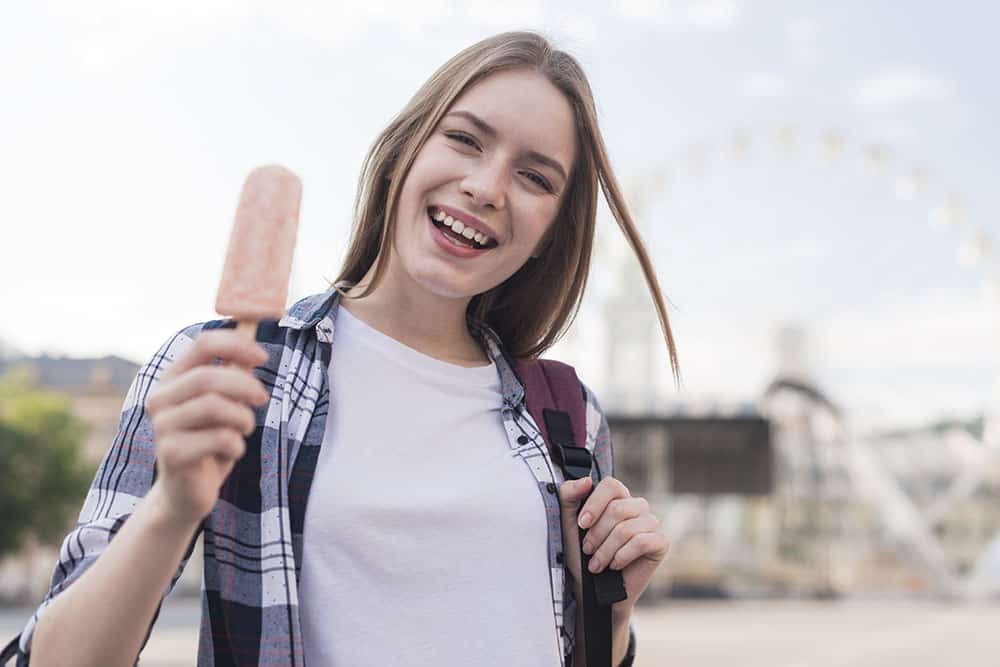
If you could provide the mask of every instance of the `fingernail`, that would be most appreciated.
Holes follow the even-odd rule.
[[[588,568],[591,572],[596,573],[600,570],[600,561],[593,557],[590,561],[589,568]]]
[[[592,516],[590,512],[583,512],[580,516],[578,522],[580,527],[585,529],[588,528],[592,519]]]
[[[589,541],[585,541],[582,548],[584,553],[588,555],[592,553],[593,549],[592,545]]]

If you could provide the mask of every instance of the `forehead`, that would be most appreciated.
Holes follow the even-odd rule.
[[[573,110],[566,96],[540,73],[526,69],[512,69],[492,74],[477,82],[462,93],[448,111],[470,111],[498,131],[498,140],[511,142],[524,150],[532,150],[543,153],[558,160],[568,169],[572,166],[575,153],[575,141],[576,135]]]

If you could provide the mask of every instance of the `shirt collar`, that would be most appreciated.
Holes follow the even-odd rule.
[[[339,283],[324,292],[308,296],[293,304],[278,324],[282,327],[297,330],[314,329],[318,340],[322,343],[332,344],[336,310],[341,295],[336,286],[346,287],[347,283]],[[497,368],[501,383],[501,390],[505,404],[511,407],[519,406],[524,398],[524,387],[514,369],[514,364],[495,331],[487,324],[470,316],[468,322],[470,332],[479,339],[485,352]]]

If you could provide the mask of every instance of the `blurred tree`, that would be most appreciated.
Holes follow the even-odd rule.
[[[41,543],[56,544],[65,533],[83,500],[95,471],[82,457],[81,445],[87,430],[86,425],[74,415],[66,398],[60,394],[34,387],[23,373],[10,373],[0,378],[0,481],[0,556],[17,551],[31,535]]]

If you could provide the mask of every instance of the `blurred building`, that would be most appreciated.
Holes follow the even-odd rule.
[[[791,326],[778,333],[779,356],[774,379],[756,396],[735,404],[712,401],[656,405],[653,365],[641,363],[651,348],[663,345],[658,335],[629,333],[627,323],[648,312],[648,303],[628,299],[607,310],[611,343],[606,350],[610,384],[626,393],[606,392],[606,405],[615,449],[617,474],[635,494],[648,498],[672,543],[668,565],[659,569],[647,595],[751,596],[762,595],[824,596],[914,593],[959,596],[1000,594],[1000,443],[991,444],[985,420],[946,423],[876,434],[852,433],[849,418],[809,373],[807,335]],[[40,386],[66,393],[76,414],[91,427],[83,449],[95,464],[108,449],[117,431],[121,404],[139,365],[120,358],[78,359],[49,357],[0,359],[0,374],[15,367],[27,372]],[[0,563],[0,598],[35,602],[46,592],[57,550],[33,546],[23,554]],[[201,584],[200,544],[177,587],[180,594],[196,594]]]
[[[89,432],[84,444],[85,455],[91,460],[98,461],[110,445],[116,431],[123,400],[139,366],[132,362],[113,355],[95,359],[41,356],[0,360],[0,375],[15,370],[25,373],[32,383],[40,387],[65,394],[69,400],[74,413],[89,426]]]
[[[992,436],[985,422],[933,424],[889,433],[856,433],[849,417],[817,380],[807,331],[789,324],[776,331],[774,376],[758,395],[730,404],[701,397],[690,401],[662,400],[662,341],[638,265],[626,252],[614,259],[620,278],[604,306],[606,383],[602,394],[614,442],[617,475],[635,495],[643,495],[654,506],[672,543],[668,565],[659,569],[649,593],[708,596],[786,595],[812,596],[922,594],[962,597],[1000,593],[1000,424],[993,424]]]
[[[10,371],[24,372],[37,387],[64,393],[73,411],[89,428],[82,447],[85,457],[96,465],[108,450],[117,432],[122,405],[126,394],[139,368],[138,364],[116,356],[109,356],[95,359],[44,356],[38,357],[16,356],[0,360],[0,376]],[[47,591],[59,549],[30,543],[23,553],[0,561],[0,602],[5,600],[36,604]],[[193,558],[178,587],[183,592],[197,592],[200,586],[201,566],[200,558]],[[67,532],[73,527],[68,524]]]
[[[847,414],[812,380],[806,363],[806,334],[791,327],[779,332],[779,372],[755,401],[727,406],[718,402],[687,406],[676,402],[645,413],[622,409],[609,415],[618,475],[635,495],[642,495],[654,505],[672,542],[669,566],[659,569],[650,593],[704,596],[790,595],[813,596],[922,594],[967,597],[1000,590],[1000,456],[982,440],[983,423],[934,425],[885,434],[853,434]]]

